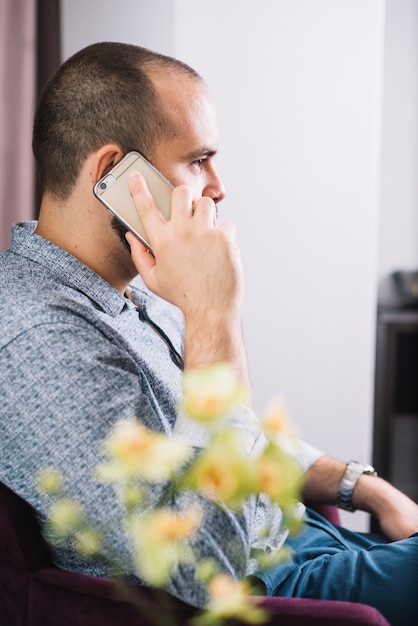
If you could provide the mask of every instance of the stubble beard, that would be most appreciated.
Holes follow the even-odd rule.
[[[111,220],[111,227],[117,234],[124,247],[130,252],[130,247],[127,241],[125,236],[128,231],[128,230],[117,218],[113,216]]]

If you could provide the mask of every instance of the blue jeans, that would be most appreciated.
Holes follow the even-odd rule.
[[[265,583],[267,595],[324,599],[357,602],[373,606],[379,610],[393,626],[418,626],[418,533],[399,541],[391,542],[379,535],[356,533],[332,524],[315,512],[308,509],[306,515],[306,523],[302,532],[288,539],[285,544],[292,549],[293,554],[283,562],[268,569],[256,572],[256,576]]]

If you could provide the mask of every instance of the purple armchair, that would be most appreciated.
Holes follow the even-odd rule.
[[[169,623],[162,616],[163,607],[169,609],[165,616],[170,616],[170,626],[184,625],[196,613],[195,609],[163,592],[151,588],[130,586],[123,591],[113,581],[60,570],[51,565],[48,550],[41,537],[33,511],[29,505],[0,482],[0,624],[6,626],[120,626],[152,626]],[[368,606],[344,602],[286,598],[258,598],[258,602],[268,610],[269,618],[265,626],[390,626],[377,610]],[[330,508],[336,520],[336,509]],[[125,597],[128,592],[131,596],[130,601]]]

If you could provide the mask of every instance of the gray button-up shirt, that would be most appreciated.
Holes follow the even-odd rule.
[[[132,282],[132,298],[126,299],[94,272],[71,255],[34,233],[35,222],[13,225],[11,249],[0,255],[0,479],[34,507],[41,521],[45,519],[48,502],[35,488],[35,475],[41,469],[51,466],[59,467],[66,477],[68,492],[79,499],[94,522],[109,528],[108,540],[111,548],[125,563],[127,576],[133,573],[128,543],[123,528],[122,514],[112,488],[95,480],[93,470],[102,456],[102,443],[116,421],[123,418],[138,418],[149,428],[170,434],[174,428],[188,438],[189,444],[196,448],[205,446],[205,433],[198,428],[191,428],[184,416],[176,417],[181,393],[181,372],[172,355],[182,353],[184,318],[178,309],[148,291],[139,277]],[[222,570],[241,578],[251,570],[250,550],[255,541],[257,527],[268,525],[270,533],[264,537],[262,547],[271,550],[281,546],[286,536],[280,510],[261,497],[258,502],[249,501],[239,513],[204,502],[205,518],[199,533],[192,541],[197,561],[206,555],[215,558]],[[166,589],[196,606],[203,606],[207,600],[205,589],[193,579],[193,564],[176,568]],[[59,567],[101,576],[112,576],[105,563],[84,560],[68,545],[53,546],[54,559]],[[262,443],[257,420],[245,407],[231,419],[245,434],[245,452],[250,453]],[[174,501],[162,485],[155,493],[155,501],[177,507],[196,497],[189,493]],[[307,468],[321,453],[306,446],[304,463]]]

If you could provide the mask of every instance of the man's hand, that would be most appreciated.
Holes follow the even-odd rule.
[[[216,206],[211,198],[201,197],[192,208],[192,192],[188,186],[179,186],[173,190],[171,217],[169,221],[164,218],[156,206],[141,174],[135,172],[129,183],[134,201],[153,250],[153,255],[129,232],[126,236],[131,248],[132,258],[147,287],[156,294],[179,307],[185,316],[186,327],[185,340],[185,368],[198,367],[221,361],[226,361],[234,363],[243,380],[247,381],[247,368],[241,332],[241,307],[243,286],[241,260],[235,240],[235,230],[231,223],[216,227]]]
[[[389,483],[380,477],[363,474],[358,479],[353,491],[352,503],[355,509],[363,510],[375,516],[378,521],[384,535],[391,540],[397,540],[405,538],[414,533],[418,532],[418,505]],[[340,461],[327,456],[322,456],[307,470],[303,493],[304,499],[313,502],[334,504],[336,500],[339,486],[345,470],[346,464]]]
[[[418,531],[418,505],[391,484],[381,478],[368,475],[362,475],[358,480],[353,493],[353,503],[355,507],[371,513],[378,519],[381,530],[386,537],[391,540],[397,540],[405,538]]]
[[[174,188],[170,220],[166,221],[156,206],[142,176],[138,173],[130,182],[132,194],[139,214],[150,241],[155,258],[138,242],[132,237],[128,235],[133,260],[144,281],[150,290],[179,307],[186,316],[195,314],[200,309],[204,312],[208,307],[219,311],[219,315],[239,312],[242,292],[242,274],[239,253],[234,238],[234,228],[230,223],[216,228],[216,206],[212,199],[207,197],[200,198],[192,209],[192,192],[186,185]],[[216,305],[211,304],[215,299]]]

